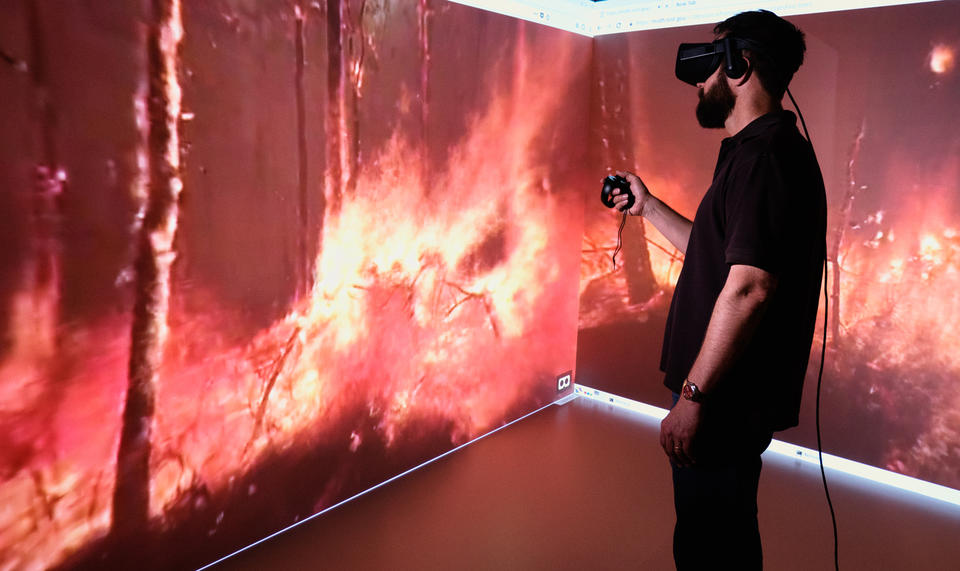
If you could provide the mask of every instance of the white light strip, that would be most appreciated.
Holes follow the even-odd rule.
[[[715,23],[744,10],[768,9],[782,16],[829,12],[927,2],[932,0],[673,0],[607,0],[596,2],[588,0],[450,0],[453,2],[546,25],[590,37],[633,31]]]
[[[591,399],[608,403],[658,420],[662,420],[667,414],[668,410],[613,394],[578,384],[574,384],[574,394],[578,396],[586,397]]]
[[[488,432],[403,472],[318,512],[242,548],[201,567],[196,571],[203,571],[268,540],[324,514],[353,500],[358,498],[439,460],[512,425],[555,405],[563,405],[577,397],[572,391],[566,396],[544,406]]]
[[[823,453],[823,463],[825,469],[863,478],[875,482],[911,492],[958,506],[960,506],[960,490],[954,489],[872,466],[864,464],[833,455]],[[635,412],[645,416],[661,420],[668,414],[667,410],[575,383],[574,395],[606,403]],[[818,451],[777,440],[773,440],[765,453],[777,454],[819,466]]]

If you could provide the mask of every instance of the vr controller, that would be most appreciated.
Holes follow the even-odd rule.
[[[626,194],[628,199],[625,205],[621,210],[623,211],[627,210],[633,206],[635,202],[635,196],[631,191],[629,182],[624,178],[617,175],[608,175],[603,181],[603,185],[601,193],[601,200],[604,205],[609,208],[613,208],[616,204],[612,201],[614,197],[613,193],[614,189],[619,189],[619,194]]]

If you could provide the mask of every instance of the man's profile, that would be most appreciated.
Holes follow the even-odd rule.
[[[767,10],[738,14],[715,26],[712,43],[681,45],[678,51],[677,78],[699,87],[695,117],[703,128],[723,128],[730,135],[722,142],[712,182],[691,221],[653,195],[636,174],[621,171],[637,201],[626,212],[646,217],[685,257],[668,314],[661,359],[665,385],[674,392],[675,405],[661,424],[660,442],[672,465],[677,520],[674,535],[674,556],[678,569],[716,568],[761,569],[762,557],[756,502],[762,454],[775,432],[797,424],[803,383],[816,319],[825,253],[826,201],[822,175],[811,145],[798,131],[795,116],[780,105],[788,83],[802,63],[805,50],[803,32]],[[625,210],[627,195],[614,192],[614,209]]]

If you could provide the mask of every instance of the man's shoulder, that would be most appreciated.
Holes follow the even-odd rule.
[[[761,152],[765,151],[774,152],[794,151],[801,147],[806,146],[806,141],[801,135],[796,124],[796,117],[792,112],[784,111],[768,118],[760,129],[756,130],[752,137],[745,139],[744,146],[755,152]]]
[[[763,129],[758,129],[749,137],[744,139],[736,150],[735,156],[738,161],[752,162],[766,160],[770,160],[786,168],[798,167],[803,168],[808,168],[814,165],[816,160],[808,142],[800,133],[795,123],[790,120],[795,116],[791,112],[783,112],[787,115],[768,122]]]

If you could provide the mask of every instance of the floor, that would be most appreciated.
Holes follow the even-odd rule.
[[[580,397],[565,405],[554,405],[373,491],[257,545],[212,567],[217,571],[265,569],[672,569],[671,542],[673,515],[669,466],[657,443],[658,421],[603,403]],[[828,475],[840,533],[840,568],[846,570],[960,570],[960,507],[838,473]],[[789,458],[767,454],[758,495],[766,569],[789,570],[833,569],[833,536],[818,467]]]

